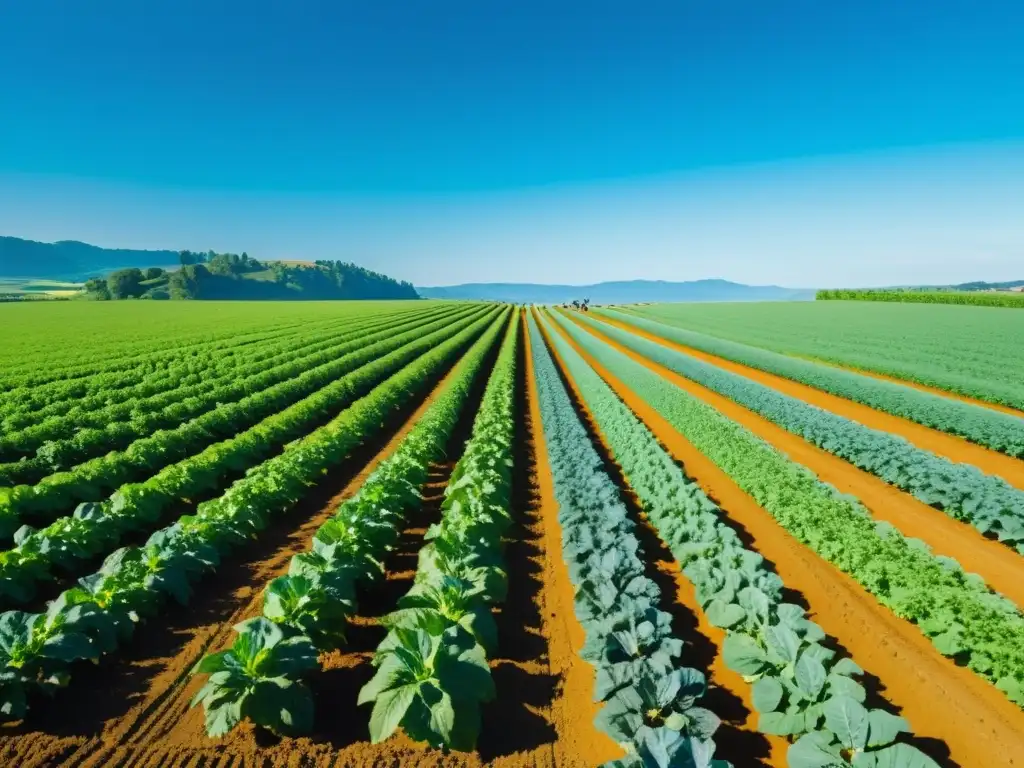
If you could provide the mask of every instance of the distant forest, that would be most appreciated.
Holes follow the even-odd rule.
[[[132,268],[116,270],[105,277],[90,278],[85,284],[86,298],[97,300],[117,300],[135,298],[182,300],[197,299],[239,300],[341,300],[364,299],[415,299],[420,298],[412,285],[346,262],[319,260],[311,264],[288,264],[280,262],[261,262],[247,255],[214,252],[200,253],[185,250],[177,254],[181,268],[170,272],[160,268]]]

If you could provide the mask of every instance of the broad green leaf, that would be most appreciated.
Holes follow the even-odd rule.
[[[764,636],[770,659],[775,658],[785,664],[793,664],[796,660],[800,645],[800,639],[796,632],[788,626],[782,624],[765,629]]]
[[[899,743],[877,751],[860,752],[855,754],[852,761],[854,768],[939,768],[938,764],[926,755],[910,745]]]
[[[867,742],[869,726],[868,711],[858,702],[849,696],[837,696],[828,700],[823,706],[823,710],[828,728],[836,735],[845,748],[860,750],[864,748]]]
[[[762,673],[767,667],[767,658],[765,653],[754,640],[745,635],[730,633],[726,638],[723,644],[723,660],[728,668],[746,677],[751,677]]]
[[[838,768],[847,765],[846,761],[842,758],[839,745],[835,743],[833,735],[826,732],[816,731],[804,735],[788,748],[787,755],[788,768]]]
[[[400,725],[407,711],[417,697],[418,684],[408,684],[401,687],[383,691],[376,697],[369,725],[371,741],[376,744],[388,738]]]
[[[826,672],[822,663],[812,656],[805,653],[797,660],[794,672],[796,684],[809,700],[816,701],[823,688],[826,678]]]
[[[712,600],[705,609],[706,616],[709,622],[714,626],[722,628],[726,628],[731,627],[745,619],[746,613],[740,605],[733,603],[729,603],[719,600]]]
[[[868,712],[869,726],[868,747],[880,747],[890,744],[900,733],[909,731],[909,723],[904,719],[880,709],[873,709]]]
[[[776,735],[794,735],[802,733],[806,730],[806,721],[803,713],[768,712],[760,715],[758,722],[758,730],[764,733]]]
[[[205,715],[205,722],[207,735],[214,738],[222,736],[232,730],[242,719],[241,711],[242,699],[238,698],[226,702],[218,706],[207,707]]]
[[[783,686],[775,678],[766,676],[756,681],[752,688],[752,698],[755,709],[761,713],[773,712],[777,709],[782,700],[784,692]]]

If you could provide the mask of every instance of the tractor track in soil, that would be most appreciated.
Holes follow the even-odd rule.
[[[642,338],[756,382],[774,390],[876,430],[900,436],[915,446],[953,462],[969,464],[988,474],[1000,477],[1015,488],[1024,489],[1024,461],[967,440],[963,438],[824,391],[805,384],[681,344],[625,322],[599,315],[597,320]]]
[[[964,768],[994,768],[1024,765],[1024,713],[996,688],[968,669],[940,655],[916,627],[892,614],[854,580],[795,539],[712,461],[702,454],[626,384],[575,343],[571,343],[654,434],[659,441],[738,528],[742,528],[749,545],[773,563],[787,587],[804,596],[812,619],[844,646],[869,675],[877,693],[889,700],[910,721],[917,745],[942,765],[958,765]],[[607,343],[671,382],[677,383],[669,371],[605,338]],[[735,420],[750,429],[750,419],[741,415]]]
[[[868,472],[814,445],[743,406],[654,362],[587,326],[579,325],[586,331],[655,371],[662,377],[746,428],[784,453],[793,461],[808,468],[821,480],[858,499],[876,518],[893,524],[906,536],[921,539],[936,553],[954,558],[968,571],[981,575],[992,589],[1004,595],[1020,607],[1024,607],[1024,561],[1017,552],[1004,544],[986,537],[967,523],[954,519]]]
[[[614,460],[614,456],[573,377],[550,338],[549,328],[538,324],[576,410],[602,460],[605,470],[622,491],[622,498],[637,523],[635,531],[649,567],[646,575],[657,583],[662,594],[663,609],[670,613],[676,636],[684,640],[683,664],[702,670],[707,675],[708,689],[701,703],[720,717],[722,722],[715,736],[716,758],[728,760],[735,766],[769,766],[785,768],[787,743],[780,737],[768,736],[757,731],[757,714],[752,705],[751,686],[724,665],[721,649],[726,633],[708,623],[696,599],[694,588],[682,572],[679,564],[650,523],[623,470]]]

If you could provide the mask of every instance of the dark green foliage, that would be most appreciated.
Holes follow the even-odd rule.
[[[106,282],[110,298],[115,299],[137,298],[145,291],[142,285],[143,274],[137,267],[115,271],[108,275]]]
[[[834,289],[817,291],[816,300],[871,301],[894,302],[933,303],[1016,308],[1024,308],[1024,293],[1005,291],[980,291],[900,289],[877,290]]]

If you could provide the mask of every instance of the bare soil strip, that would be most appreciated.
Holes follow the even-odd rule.
[[[594,671],[577,653],[585,641],[584,631],[575,619],[573,590],[566,567],[561,557],[561,531],[557,518],[558,507],[554,494],[554,486],[544,438],[529,335],[523,334],[529,406],[528,413],[532,451],[534,457],[538,523],[543,532],[544,589],[540,596],[540,607],[545,634],[548,639],[548,665],[550,672],[559,682],[557,697],[552,703],[551,720],[557,734],[556,765],[594,766],[623,756],[622,750],[606,735],[595,728],[594,719],[599,708],[593,701]]]
[[[968,441],[964,439],[826,392],[807,385],[668,340],[622,321],[610,319],[602,315],[596,319],[646,339],[755,381],[763,385],[874,429],[901,436],[916,446],[955,462],[970,464],[987,473],[1001,477],[1016,488],[1024,489],[1024,461]],[[1024,413],[1014,412],[1023,418]]]
[[[943,764],[982,768],[1024,765],[1024,713],[991,684],[939,654],[916,628],[896,617],[854,581],[787,533],[777,522],[708,458],[699,452],[647,403],[582,349],[576,347],[676,459],[684,463],[687,472],[742,530],[747,542],[775,565],[786,585],[805,597],[812,618],[830,635],[835,636],[874,680],[875,689],[902,711],[918,738],[917,745]],[[674,382],[668,373],[636,354],[625,353]]]
[[[675,606],[662,607],[671,613],[676,636],[684,640],[683,663],[705,672],[709,687],[702,704],[722,718],[722,725],[716,733],[716,758],[728,760],[737,766],[786,766],[787,741],[779,737],[763,735],[757,731],[757,714],[753,707],[751,687],[740,675],[725,666],[721,650],[726,632],[708,623],[698,603],[693,586],[682,573],[678,563],[640,510],[640,504],[628,484],[628,478],[612,457],[612,453],[571,374],[550,339],[547,329],[540,326],[549,348],[569,389],[570,396],[611,476],[622,488],[624,501],[638,520],[637,532],[646,558],[659,575],[647,574],[660,585],[664,600],[675,602]]]
[[[745,427],[815,473],[820,479],[844,492],[856,496],[871,512],[874,517],[892,523],[905,535],[923,540],[937,553],[955,558],[966,570],[980,574],[992,588],[1024,608],[1024,562],[1015,551],[997,541],[986,538],[969,524],[954,519],[869,473],[785,430],[750,410],[628,349],[589,327],[580,326],[655,371],[661,376]]]

